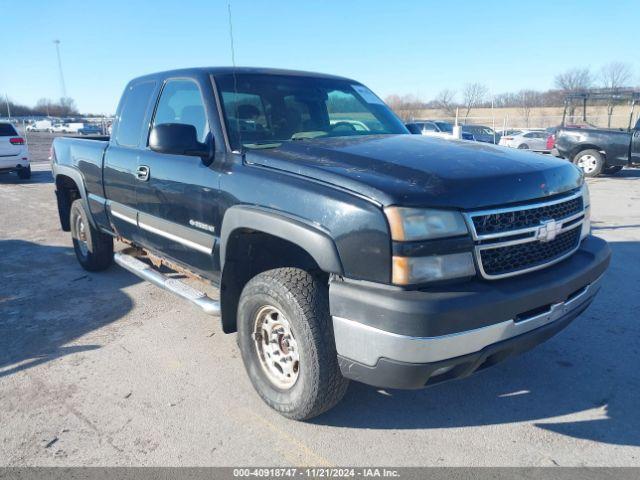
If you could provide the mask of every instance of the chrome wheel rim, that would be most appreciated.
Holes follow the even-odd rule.
[[[253,338],[254,344],[261,368],[271,383],[278,388],[285,390],[292,388],[298,379],[300,370],[299,349],[288,320],[278,309],[272,306],[264,306],[256,314],[254,324]]]
[[[82,216],[79,215],[75,221],[75,226],[76,238],[80,251],[83,256],[87,256],[89,251],[85,226]]]
[[[595,171],[598,163],[596,157],[590,154],[588,154],[580,157],[577,162],[577,166],[582,169],[586,173],[591,173]]]

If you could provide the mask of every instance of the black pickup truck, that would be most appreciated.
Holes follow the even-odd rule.
[[[55,138],[51,151],[61,227],[71,233],[77,258],[85,270],[106,270],[114,260],[122,267],[220,317],[224,332],[238,332],[238,342],[246,370],[259,395],[273,408],[289,418],[308,419],[334,406],[344,394],[350,379],[386,388],[418,388],[473,373],[544,341],[567,325],[592,302],[611,255],[606,242],[590,235],[590,199],[580,169],[562,160],[484,144],[412,135],[384,103],[361,83],[344,78],[310,73],[248,68],[198,68],[147,75],[129,82],[119,105],[111,139]],[[158,265],[196,277],[219,288],[219,301],[166,273]],[[114,239],[126,244],[114,253]]]
[[[560,156],[571,161],[583,170],[584,176],[593,177],[603,174],[614,174],[620,171],[623,167],[640,165],[640,119],[633,125],[635,107],[640,99],[640,93],[634,93],[623,95],[630,98],[631,110],[629,117],[629,123],[626,129],[596,128],[590,125],[570,127],[564,125],[568,107],[571,100],[580,99],[583,103],[583,122],[587,119],[586,108],[588,100],[611,97],[611,94],[601,94],[593,93],[571,95],[565,102],[565,109],[561,128],[555,133],[555,148]],[[623,97],[622,94],[615,97]]]

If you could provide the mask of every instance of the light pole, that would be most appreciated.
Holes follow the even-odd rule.
[[[6,105],[7,109],[7,113],[9,121],[11,120],[11,114],[9,102],[8,95],[6,92],[5,94]]]
[[[61,42],[57,39],[53,40],[53,44],[54,43],[56,47],[57,59],[59,70],[59,74],[62,94],[62,98],[66,98],[67,97],[62,65],[60,53],[60,48],[59,46]]]

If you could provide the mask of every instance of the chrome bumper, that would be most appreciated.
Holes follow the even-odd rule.
[[[551,305],[547,311],[524,319],[512,319],[484,327],[454,334],[432,337],[415,337],[397,334],[372,327],[365,324],[336,316],[332,317],[337,351],[339,356],[370,366],[375,366],[380,358],[384,358],[401,362],[422,364],[441,361],[477,352],[488,346],[526,333],[554,322],[576,310],[592,300],[600,288],[601,276],[564,302]]]

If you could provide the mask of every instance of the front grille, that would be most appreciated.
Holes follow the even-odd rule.
[[[500,247],[484,249],[480,250],[480,260],[485,276],[500,276],[535,268],[561,258],[577,248],[580,239],[581,225],[560,234],[553,240],[548,242],[533,241]]]
[[[502,212],[490,213],[483,215],[472,216],[473,225],[478,236],[501,233],[529,228],[539,226],[543,220],[553,219],[557,221],[580,213],[583,209],[583,204],[582,195],[563,202],[524,209]]]

